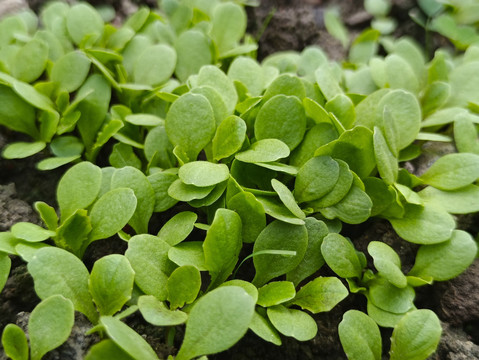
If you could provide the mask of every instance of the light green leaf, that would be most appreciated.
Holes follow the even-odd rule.
[[[392,334],[390,356],[391,360],[420,360],[425,359],[435,351],[439,343],[442,331],[439,319],[433,311],[426,309],[421,309],[407,314],[402,318],[395,328]]]
[[[77,257],[65,250],[53,247],[46,247],[38,250],[28,264],[28,270],[34,279],[35,289],[38,296],[44,300],[53,295],[61,295],[70,300],[71,300],[76,310],[86,315],[92,323],[96,323],[98,316],[88,289],[89,274],[84,264]]]
[[[269,320],[261,315],[255,311],[252,321],[249,326],[253,332],[264,340],[272,343],[279,346],[282,344],[281,338],[276,330]]]
[[[262,286],[270,280],[276,277],[284,274],[294,269],[302,260],[305,254],[308,244],[308,235],[305,225],[294,225],[275,220],[269,224],[259,235],[254,245],[253,253],[265,250],[282,250],[297,251],[295,256],[272,255],[268,254],[253,257],[256,274],[253,283],[257,286]]]
[[[341,277],[346,278],[356,277],[360,279],[362,271],[362,266],[359,258],[353,245],[345,238],[342,235],[334,233],[329,233],[323,240],[321,247],[322,254],[328,266],[337,274]]]
[[[186,313],[179,310],[169,310],[166,305],[155,297],[151,295],[144,295],[139,297],[138,302],[138,306],[141,313],[145,320],[149,323],[156,326],[172,326],[179,325],[185,323],[188,317]]]
[[[419,248],[416,258],[414,266],[410,271],[409,275],[425,278],[431,277],[435,280],[440,281],[448,280],[454,278],[467,269],[468,266],[473,263],[477,252],[477,245],[471,235],[464,231],[460,230],[454,230],[451,238],[447,241],[433,245],[424,245]]]
[[[182,211],[171,218],[167,221],[159,231],[158,236],[161,240],[165,241],[172,246],[174,246],[186,239],[193,229],[198,216],[194,213],[190,211]]]
[[[232,80],[217,67],[213,65],[207,65],[202,67],[198,74],[197,81],[197,86],[209,86],[216,90],[222,97],[227,109],[227,114],[233,114],[235,108],[238,101],[238,95]],[[224,5],[228,6],[233,4],[229,3]],[[231,19],[227,20],[230,21]]]
[[[415,295],[414,289],[410,286],[407,286],[403,288],[398,288],[385,279],[378,277],[369,287],[369,300],[371,300],[374,305],[383,310],[396,314],[401,314],[407,312],[414,306],[413,302]]]
[[[196,267],[199,271],[207,271],[205,263],[205,258],[203,248],[203,241],[190,241],[178,244],[175,246],[170,248],[168,252],[168,258],[178,266],[192,265]]]
[[[285,143],[280,140],[276,139],[264,139],[255,142],[245,151],[236,154],[235,157],[237,160],[248,163],[263,163],[276,161],[282,158],[289,156],[290,152],[289,147]]]
[[[184,183],[179,179],[177,179],[170,185],[167,191],[170,197],[177,200],[186,202],[197,199],[202,199],[209,195],[215,187],[215,185],[204,187],[200,187],[192,185],[188,185]]]
[[[260,96],[264,88],[263,70],[256,60],[249,57],[240,56],[235,58],[231,64],[228,69],[228,75],[232,80],[236,80],[244,84],[248,91],[252,96]]]
[[[49,49],[45,42],[39,39],[34,38],[25,44],[16,54],[12,71],[12,75],[19,80],[27,83],[31,83],[41,76],[44,71],[47,64]],[[35,62],[31,60],[35,58]]]
[[[266,225],[266,217],[264,209],[261,203],[256,199],[254,195],[248,192],[239,192],[230,199],[227,204],[229,209],[233,210],[239,214],[242,222],[242,234],[243,242],[248,243],[253,243]]]
[[[50,74],[51,81],[58,83],[59,87],[69,92],[72,92],[78,89],[84,82],[89,72],[91,63],[90,59],[81,51],[73,51],[64,55],[54,63]],[[75,72],[71,70],[75,68]]]
[[[25,334],[22,329],[18,326],[14,324],[9,324],[5,326],[2,335],[2,344],[6,355],[14,360],[29,360],[29,351],[28,342]]]
[[[103,27],[104,25],[103,20],[100,15],[92,6],[87,3],[79,3],[72,6],[66,15],[66,24],[68,32],[73,41],[77,46],[84,42],[86,37],[90,37],[93,43],[99,40],[103,34]]]
[[[201,276],[199,271],[196,267],[189,265],[181,266],[174,270],[168,279],[167,285],[168,297],[167,299],[170,303],[170,308],[175,309],[191,303],[197,298],[201,285]]]
[[[277,330],[284,335],[292,337],[300,341],[308,341],[315,337],[318,329],[315,320],[308,314],[300,310],[286,308],[282,305],[278,305],[273,307],[269,307],[267,310],[267,314],[270,321]]]
[[[33,155],[41,151],[46,147],[46,143],[41,141],[31,143],[23,142],[18,142],[10,144],[5,147],[2,152],[2,156],[6,159],[14,159],[25,158]]]
[[[171,185],[174,181],[178,179],[177,175],[169,173],[163,172],[157,172],[147,177],[154,191],[155,197],[155,203],[154,212],[161,212],[166,210],[170,208],[175,205],[178,201],[168,195],[168,190]]]
[[[135,282],[142,291],[146,294],[155,296],[160,300],[166,300],[167,296],[167,281],[170,274],[174,267],[168,259],[168,252],[171,248],[169,244],[153,235],[144,234],[142,235],[137,235],[131,238],[128,243],[128,248],[125,253],[126,258],[128,259],[135,273]]]
[[[288,281],[278,281],[274,282],[271,282],[258,289],[258,297],[257,304],[264,307],[269,307],[283,303],[288,301],[294,298],[296,294],[295,287],[293,283]]]
[[[126,353],[117,345],[116,345],[114,341],[110,339],[105,339],[94,345],[90,348],[84,360],[103,360],[111,357],[112,359],[119,360],[133,360],[134,358],[130,356]]]
[[[214,9],[212,20],[212,28],[211,32],[213,39],[215,39],[220,54],[222,54],[236,46],[241,38],[243,37],[245,32],[247,23],[246,12],[240,5],[233,3],[220,3]]]
[[[344,350],[349,359],[354,360],[380,360],[382,351],[382,341],[379,329],[374,320],[372,319],[362,312],[355,310],[348,310],[343,316],[343,318],[338,327],[338,330],[341,343]]]
[[[333,37],[340,41],[343,47],[346,48],[349,42],[349,35],[347,30],[341,19],[340,13],[339,13],[338,9],[332,8],[328,8],[324,13],[324,23],[327,30]]]
[[[315,72],[315,76],[316,82],[320,89],[326,100],[329,100],[340,94],[344,93],[339,85],[338,81],[335,77],[331,66],[327,61],[319,66]]]
[[[77,137],[73,136],[61,136],[54,138],[50,144],[50,148],[52,152],[55,156],[62,157],[68,157],[72,156],[81,155],[84,149],[84,145]]]
[[[12,90],[8,87],[0,84],[0,124],[15,131],[18,131],[29,135],[34,138],[39,138],[39,133],[36,126],[35,118],[35,111],[33,107],[20,97]]]
[[[235,286],[224,286],[216,289],[208,293],[198,300],[193,307],[190,312],[183,343],[176,358],[178,360],[188,360],[201,355],[206,355],[221,352],[233,346],[246,332],[253,317],[255,304],[253,298],[245,292],[242,288]]]
[[[179,177],[185,184],[192,185],[199,187],[207,187],[215,185],[228,179],[229,175],[229,170],[227,166],[223,164],[216,164],[205,161],[194,161],[186,164],[180,167],[178,174]]]
[[[194,29],[190,29],[181,33],[176,40],[175,44],[175,48],[177,55],[177,61],[175,71],[175,73],[179,80],[183,82],[190,76],[198,73],[202,66],[211,64],[212,60],[212,53],[208,39],[203,32]]]
[[[203,95],[209,102],[213,110],[215,118],[215,122],[217,126],[220,125],[224,118],[225,118],[230,114],[227,109],[226,104],[220,93],[216,89],[211,86],[207,85],[202,85],[204,86],[199,86],[192,89],[191,93]]]
[[[271,182],[273,188],[276,192],[284,205],[296,216],[301,219],[305,219],[305,214],[298,205],[293,195],[286,185],[275,179],[272,179]]]
[[[224,119],[217,128],[216,133],[212,141],[212,151],[214,160],[218,161],[224,158],[226,158],[234,154],[240,150],[245,139],[246,133],[246,123],[238,116],[233,115]]]
[[[0,294],[3,289],[8,279],[10,272],[11,266],[11,262],[10,258],[8,254],[3,252],[0,252]]]
[[[112,315],[121,310],[123,306],[131,297],[135,274],[129,262],[123,255],[113,254],[102,257],[94,263],[89,280],[89,289],[95,303],[101,315]]]
[[[47,230],[35,224],[26,222],[18,222],[11,227],[11,232],[16,238],[25,240],[29,242],[38,242],[43,241],[47,239],[56,235],[55,231]]]
[[[154,360],[158,360],[158,357],[151,347],[141,335],[116,318],[109,316],[104,316],[100,318],[100,323],[109,337],[114,341],[116,345],[135,359]]]
[[[234,279],[225,282],[219,286],[235,286],[243,288],[253,299],[255,303],[258,299],[258,289],[251,283],[244,280]]]
[[[70,251],[81,258],[88,243],[86,243],[88,236],[92,229],[91,222],[86,210],[79,209],[69,217],[58,227],[56,236],[54,239],[56,245]]]
[[[348,296],[349,292],[339,279],[335,277],[319,277],[309,282],[300,289],[291,303],[299,306],[303,309],[311,311],[313,313],[325,312],[329,311],[341,301]]]
[[[153,45],[146,48],[138,56],[134,66],[133,76],[136,83],[156,86],[166,82],[172,75],[175,69],[177,58],[176,51],[171,46],[164,44],[156,44],[158,45]]]
[[[391,184],[395,182],[397,178],[398,174],[398,161],[394,155],[391,151],[387,143],[384,135],[378,127],[374,127],[373,144],[374,142],[374,152],[377,165],[379,173],[382,179],[384,179],[387,184]]]
[[[384,243],[376,241],[371,241],[368,246],[368,252],[373,258],[375,268],[378,270],[379,274],[385,278],[394,285],[400,288],[403,288],[407,286],[407,280],[401,269],[401,262],[397,253],[388,245]]]
[[[454,140],[457,148],[459,152],[468,152],[476,154],[479,154],[479,147],[478,134],[477,129],[475,125],[469,117],[465,115],[460,115],[455,118],[454,125]]]
[[[433,186],[441,190],[454,190],[468,185],[475,181],[479,178],[479,155],[467,153],[455,153],[445,155],[440,158],[420,177],[425,183]]]
[[[479,211],[479,186],[471,184],[456,190],[448,191],[443,191],[430,186],[423,189],[418,194],[423,201],[427,203],[431,203],[436,207],[441,207],[451,214],[463,214],[477,212]]]
[[[267,101],[261,108],[255,120],[254,127],[255,137],[259,140],[273,138],[281,140],[292,150],[299,145],[303,139],[306,129],[306,115],[302,103],[296,96],[276,95]]]
[[[116,168],[121,168],[129,166],[134,168],[141,169],[142,164],[141,161],[135,153],[132,146],[120,142],[115,144],[113,148],[112,152],[109,157],[109,161],[110,165]]]
[[[266,90],[263,97],[263,102],[265,102],[277,95],[295,96],[300,100],[304,99],[306,95],[305,91],[305,87],[303,83],[300,78],[291,74],[281,74],[280,76],[276,77]]]
[[[56,348],[62,344],[68,339],[74,324],[74,308],[72,302],[68,299],[60,295],[52,295],[44,300],[33,309],[28,322],[28,326],[31,348],[31,360],[39,360],[48,352]]]
[[[80,158],[82,156],[78,155],[74,155],[76,156],[64,157],[57,157],[47,158],[42,160],[36,164],[36,168],[39,170],[46,171],[52,170],[70,163]]]
[[[280,201],[270,195],[274,195],[274,193],[267,192],[263,193],[259,192],[256,196],[256,198],[261,204],[266,214],[267,214],[274,218],[289,224],[298,225],[304,225],[304,220],[299,218],[295,215]],[[249,190],[254,193],[252,189]]]

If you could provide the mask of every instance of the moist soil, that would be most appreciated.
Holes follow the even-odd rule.
[[[345,59],[346,51],[324,28],[323,13],[330,6],[337,6],[352,37],[358,34],[367,26],[371,18],[358,0],[263,0],[258,8],[248,8],[248,31],[259,39],[258,59],[262,59],[274,52],[290,50],[301,50],[308,45],[319,45],[332,60]],[[436,283],[431,286],[417,288],[416,304],[418,308],[427,308],[435,311],[442,323],[443,335],[437,351],[429,358],[437,360],[468,360],[479,359],[479,259],[460,276],[450,281]],[[323,359],[328,360],[347,359],[340,345],[337,329],[343,313],[350,309],[366,310],[366,301],[363,295],[351,294],[330,312],[314,315],[318,326],[318,334],[312,341],[300,342],[283,336],[283,345],[279,347],[262,340],[249,331],[232,349],[208,358],[218,360],[262,359],[267,360]],[[8,231],[13,224],[20,221],[39,223],[39,218],[32,209],[33,202],[41,200],[56,206],[55,195],[57,182],[66,169],[62,168],[47,172],[37,171],[34,165],[47,155],[39,154],[31,158],[20,160],[6,160],[0,157],[0,231]],[[28,273],[25,264],[20,258],[12,257],[12,269],[5,287],[0,295],[0,332],[10,322],[25,328],[31,311],[40,300],[35,294],[32,279]],[[394,248],[400,255],[405,272],[411,268],[417,247],[399,238],[386,220],[372,219],[358,226],[347,226],[342,233],[350,237],[358,250],[365,251],[369,242],[373,240],[385,242]],[[100,339],[95,335],[84,335],[91,326],[83,315],[77,313],[72,334],[65,344],[44,356],[48,360],[79,360],[84,358],[88,349]],[[180,345],[184,329],[179,327],[166,335],[164,328],[156,328],[146,323],[138,314],[129,317],[126,321],[151,344],[161,359],[175,353]],[[394,0],[391,14],[399,25],[396,31],[397,36],[408,35],[423,43],[424,32],[408,18],[408,13],[415,5],[415,1],[403,0]],[[89,269],[97,258],[112,253],[124,253],[126,246],[124,242],[116,238],[94,242],[85,255],[85,262]],[[90,0],[95,4],[111,4],[118,14],[114,22],[119,23],[141,5],[155,6],[155,0]],[[403,164],[411,171],[418,174],[422,173],[438,155],[454,150],[430,144],[425,149],[427,154],[413,163]],[[29,7],[36,12],[45,0],[0,0],[0,15]],[[457,217],[458,227],[476,236],[479,230],[479,214]],[[27,139],[0,126],[0,149],[8,143]],[[382,329],[384,354],[383,358],[387,359],[391,333],[391,329]],[[151,227],[156,231],[168,217],[164,215],[152,219]],[[432,46],[447,45],[443,38],[432,38]],[[326,266],[321,271],[321,275],[327,276],[332,274]],[[0,360],[7,359],[0,344]]]

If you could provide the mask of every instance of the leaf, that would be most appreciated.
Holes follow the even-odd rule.
[[[369,295],[368,299],[376,306],[381,309],[396,314],[402,314],[407,312],[414,306],[413,302],[415,295],[414,289],[410,286],[399,288],[395,286],[385,279],[378,277],[369,287]]]
[[[192,265],[196,267],[199,271],[207,271],[205,263],[205,258],[203,248],[203,241],[192,241],[190,242],[184,242],[170,248],[168,252],[168,258],[178,266]]]
[[[183,95],[171,105],[165,120],[166,131],[170,140],[173,145],[181,147],[186,153],[190,160],[196,160],[199,153],[213,138],[216,128],[213,110],[208,100],[202,95],[188,93]]]
[[[459,152],[468,152],[476,154],[479,154],[478,132],[476,127],[470,118],[470,117],[464,115],[460,115],[455,118],[454,123],[454,140],[457,148]]]
[[[75,156],[67,157],[58,157],[48,158],[44,159],[36,164],[37,169],[40,170],[45,171],[52,170],[72,162],[80,158],[80,154]]]
[[[479,155],[467,153],[455,153],[445,155],[438,159],[420,178],[427,184],[435,187],[441,190],[454,190],[468,185],[475,181],[479,178]]]
[[[178,172],[179,178],[186,184],[201,187],[206,187],[217,184],[226,180],[229,178],[229,170],[227,166],[223,164],[216,164],[205,161],[195,161],[182,165]]]
[[[338,80],[333,73],[331,65],[329,63],[325,62],[318,67],[315,72],[315,76],[316,82],[319,87],[321,92],[326,100],[329,100],[340,94],[344,93],[338,83]]]
[[[454,278],[467,269],[468,266],[473,263],[477,252],[477,246],[475,241],[467,232],[459,230],[453,230],[451,238],[447,241],[433,245],[424,245],[420,247],[417,253],[414,265],[409,274],[410,275],[425,278],[431,277],[435,280],[440,281],[448,280]]]
[[[3,289],[8,279],[10,273],[11,267],[11,261],[9,255],[6,253],[0,252],[0,294]]]
[[[244,243],[253,243],[266,225],[266,217],[264,209],[260,202],[256,199],[254,195],[248,192],[240,192],[233,196],[228,202],[228,208],[239,214],[242,222],[242,237]]]
[[[288,146],[280,140],[276,139],[263,139],[255,142],[245,151],[236,154],[235,157],[237,160],[248,163],[263,163],[276,161],[282,158],[288,157],[290,153]]]
[[[395,327],[405,314],[405,313],[396,314],[391,312],[386,311],[376,306],[368,297],[367,308],[368,315],[380,326],[384,327],[393,328]],[[413,305],[408,311],[410,312],[416,310],[416,307]]]
[[[127,259],[121,255],[113,254],[102,257],[94,263],[89,280],[89,289],[95,303],[101,315],[112,315],[121,310],[124,304],[130,299],[133,288],[135,273]]]
[[[173,155],[173,147],[168,138],[164,125],[159,125],[149,131],[145,139],[144,150],[145,155],[147,159],[152,165],[156,165],[160,167],[165,169],[173,167],[175,165],[175,161]]]
[[[40,77],[44,71],[47,64],[49,49],[47,44],[43,41],[37,38],[34,38],[28,42],[16,53],[12,71],[12,75],[19,80],[27,83],[31,83]],[[35,58],[34,62],[30,61]]]
[[[425,359],[435,351],[439,343],[442,331],[439,319],[431,310],[425,309],[421,309],[406,314],[400,321],[394,329],[391,340],[391,348],[390,352],[391,360],[416,360]]]
[[[57,191],[57,200],[60,208],[62,220],[64,220],[79,209],[85,209],[91,205],[95,200],[99,192],[101,183],[102,176],[101,169],[97,166],[89,162],[82,162],[70,168],[63,176],[58,184]]]
[[[305,87],[301,79],[296,76],[289,74],[281,74],[273,80],[266,90],[263,97],[263,101],[265,102],[277,95],[281,95],[294,96],[300,100],[304,99],[306,95],[305,91]]]
[[[448,212],[452,214],[463,214],[477,212],[479,211],[479,186],[471,184],[456,190],[448,191],[443,191],[430,186],[429,186],[417,193],[423,201],[427,203],[431,202],[435,207],[437,206],[441,207]]]
[[[168,190],[170,186],[174,181],[178,179],[177,175],[163,172],[157,172],[147,177],[153,189],[155,196],[155,203],[154,212],[161,212],[166,210],[170,208],[175,205],[178,201],[168,195]]]
[[[164,44],[157,44],[145,48],[138,56],[134,66],[133,76],[135,83],[157,86],[167,81],[172,75],[175,69],[177,58],[176,51],[171,46]]]
[[[224,209],[218,209],[211,225],[207,232],[203,245],[205,260],[205,264],[211,276],[211,281],[210,288],[214,288],[223,283],[232,272],[238,260],[239,253],[242,246],[242,241],[241,237],[242,231],[242,226],[241,219],[238,214],[230,210]]]
[[[190,29],[181,33],[176,40],[175,44],[174,44],[177,55],[177,61],[175,71],[175,73],[179,80],[183,82],[191,75],[198,73],[202,66],[212,64],[212,52],[210,48],[209,40],[204,33],[195,29]]]
[[[216,289],[208,293],[198,300],[192,308],[190,312],[186,328],[185,336],[176,360],[188,360],[201,355],[206,355],[221,352],[233,346],[246,332],[253,317],[255,304],[253,299],[242,288],[235,286],[224,286]]]
[[[293,283],[288,281],[278,281],[274,282],[271,282],[258,289],[258,297],[257,304],[264,307],[269,307],[283,303],[288,301],[294,298],[296,294],[295,287]]]
[[[168,297],[167,299],[170,303],[170,308],[175,309],[191,303],[197,298],[201,285],[201,276],[199,271],[196,267],[189,265],[179,267],[173,271],[169,278],[167,283]]]
[[[455,222],[452,216],[445,211],[439,208],[435,208],[427,205],[422,208],[417,206],[411,205],[407,210],[403,218],[388,218],[389,221],[399,236],[408,241],[413,243],[429,245],[443,242],[450,238],[455,227]]]
[[[18,222],[11,227],[11,231],[14,236],[19,239],[25,240],[29,242],[38,242],[46,240],[51,237],[55,236],[55,231],[47,230],[39,226],[32,223],[24,222]]]
[[[204,86],[199,86],[192,89],[191,93],[203,95],[209,102],[213,110],[215,118],[215,122],[217,126],[230,114],[227,109],[226,104],[220,93],[216,89],[209,85],[202,85]]]
[[[155,115],[143,113],[139,113],[135,114],[132,114],[125,116],[125,121],[134,125],[141,126],[158,126],[164,124],[164,120],[161,118]]]
[[[379,329],[374,320],[372,319],[362,312],[355,310],[348,310],[343,316],[343,318],[338,327],[339,337],[344,350],[349,359],[366,360],[380,360],[382,351],[382,341]]]
[[[235,58],[231,64],[228,69],[228,76],[233,80],[241,82],[247,89],[249,93],[253,96],[260,96],[264,88],[264,83],[263,70],[256,60],[249,57],[244,56],[240,56]]]
[[[244,35],[247,23],[246,13],[242,6],[234,3],[220,3],[214,9],[212,19],[212,28],[211,32],[213,39],[215,39],[220,54],[222,54],[236,46],[239,41]]]
[[[282,250],[297,251],[295,256],[272,255],[268,254],[254,257],[253,259],[256,273],[253,284],[257,286],[262,286],[270,280],[276,277],[284,274],[294,269],[302,261],[308,245],[308,237],[305,225],[294,225],[275,220],[265,227],[256,240],[253,250],[253,254],[260,251],[267,250]]]
[[[72,302],[68,299],[60,295],[52,295],[44,300],[33,309],[28,322],[28,326],[31,348],[31,360],[39,360],[48,352],[56,348],[65,342],[70,335],[74,324],[74,308]]]
[[[142,164],[141,161],[135,153],[132,146],[122,143],[116,143],[113,147],[112,152],[109,157],[109,162],[112,166],[120,169],[121,168],[129,166],[134,168],[141,169]]]
[[[273,188],[279,196],[280,199],[285,206],[296,216],[301,219],[305,219],[305,214],[298,205],[293,195],[286,185],[275,179],[272,179],[271,182]]]
[[[300,169],[296,178],[295,185],[294,194],[299,203],[308,201],[312,201],[320,198],[330,192],[334,188],[339,176],[339,164],[329,156],[320,156],[318,157],[314,157],[307,161]]]
[[[340,15],[338,10],[333,8],[325,10],[324,17],[324,23],[327,30],[335,39],[339,40],[344,48],[348,47],[349,39],[349,35],[347,30],[344,24],[342,23]]]
[[[184,183],[179,179],[177,179],[170,185],[167,192],[170,197],[177,200],[186,202],[191,201],[197,199],[203,199],[211,193],[215,187],[215,185],[204,187],[200,187],[192,185],[188,185]]]
[[[378,270],[379,274],[385,278],[394,285],[400,288],[403,288],[407,286],[407,280],[401,269],[401,262],[397,253],[388,245],[384,243],[376,241],[371,241],[368,246],[368,252],[373,258],[375,268]]]
[[[128,243],[128,248],[125,253],[126,258],[128,259],[135,273],[135,282],[138,286],[145,294],[152,295],[163,301],[167,299],[167,290],[166,286],[169,275],[173,269],[172,265],[168,259],[168,252],[171,248],[169,244],[152,235],[144,234],[133,236]]]
[[[148,232],[148,224],[154,209],[155,203],[154,190],[147,178],[141,171],[135,168],[127,166],[121,169],[116,170],[113,175],[111,181],[111,188],[128,188],[132,189],[137,200],[137,205],[135,211],[129,220],[128,223],[133,227],[137,234]]]
[[[351,242],[339,234],[333,233],[329,233],[323,240],[321,247],[322,254],[328,266],[339,276],[345,278],[351,278],[353,277],[360,278],[362,273],[362,266],[359,258]]]
[[[232,115],[223,120],[218,127],[215,135],[212,141],[212,148],[214,160],[218,161],[224,158],[226,158],[238,152],[241,148],[246,136],[246,124],[242,118]]]
[[[9,324],[5,326],[2,335],[2,344],[6,355],[14,360],[29,360],[29,350],[27,338],[25,334],[22,329],[18,326],[14,324]]]
[[[84,360],[101,360],[109,358],[113,358],[117,360],[130,360],[135,359],[130,356],[122,350],[119,346],[115,344],[115,342],[110,339],[106,339],[97,343],[90,348]]]
[[[4,147],[2,153],[2,157],[6,159],[16,159],[25,158],[33,155],[43,150],[46,146],[45,142],[39,141],[31,143],[23,142],[18,142],[10,144]]]
[[[281,338],[274,327],[269,320],[261,315],[255,310],[252,321],[249,326],[253,332],[264,340],[272,343],[278,346],[282,344]]]
[[[122,229],[128,222],[134,214],[137,204],[137,200],[133,191],[133,190],[125,188],[118,188],[109,191],[102,196],[96,201],[91,210],[90,215],[92,230],[89,237],[91,242],[100,239],[105,239],[112,236]]]
[[[85,314],[92,323],[96,323],[98,316],[88,289],[89,274],[84,264],[74,255],[64,250],[53,247],[46,247],[38,250],[28,264],[28,270],[34,279],[35,289],[38,296],[44,300],[53,295],[61,295],[70,300],[71,300],[76,310]]]
[[[83,256],[84,245],[86,248],[88,236],[92,229],[90,219],[87,214],[87,210],[79,209],[69,217],[58,227],[56,237],[54,238],[56,245],[70,251],[79,257]]]
[[[267,314],[270,321],[277,330],[284,335],[292,337],[300,341],[308,341],[315,337],[318,329],[315,320],[310,315],[300,310],[286,308],[284,305],[278,305],[273,307],[269,307],[267,310]]]
[[[348,296],[349,292],[339,279],[335,277],[318,277],[305,285],[299,290],[291,304],[298,305],[304,310],[308,310],[315,314],[321,312],[325,312],[329,311],[341,301]]]
[[[39,136],[35,121],[35,115],[34,108],[8,87],[0,84],[0,124],[15,131],[18,131],[29,135],[34,138],[38,138]]]
[[[292,150],[299,145],[303,139],[306,129],[306,115],[302,104],[300,100],[294,96],[276,95],[267,101],[261,108],[256,118],[254,125],[254,131],[256,139],[260,140],[264,139],[273,138],[281,140]]]
[[[378,127],[374,127],[374,152],[377,165],[380,176],[384,179],[387,184],[391,184],[395,182],[397,178],[398,174],[398,161],[389,148],[384,135]]]
[[[100,319],[100,323],[111,340],[124,351],[135,359],[154,360],[159,360],[155,352],[142,336],[140,335],[121,321],[111,316],[102,316]]]
[[[202,67],[198,74],[197,81],[197,86],[209,86],[216,90],[221,96],[226,106],[227,114],[233,114],[235,108],[238,101],[238,95],[232,80],[217,67],[213,65],[207,65]],[[234,4],[226,4],[228,6]]]
[[[155,297],[151,295],[141,295],[138,300],[138,306],[141,313],[145,320],[149,323],[156,326],[172,326],[179,325],[185,323],[188,317],[186,313],[179,310],[169,310],[163,302],[159,300]]]
[[[90,5],[86,3],[80,3],[72,6],[66,15],[66,26],[69,34],[75,44],[79,45],[84,41],[86,37],[90,37],[93,41],[93,43],[99,40],[103,34],[103,21],[99,13]]]
[[[174,246],[186,239],[193,229],[198,216],[194,213],[190,211],[182,211],[171,218],[165,223],[158,233],[158,237],[172,246]]]
[[[81,155],[84,149],[84,145],[77,137],[71,136],[61,136],[54,138],[50,144],[50,148],[52,152],[55,156],[62,157],[68,157],[72,156]]]
[[[91,63],[88,57],[82,51],[73,51],[64,55],[54,63],[50,75],[51,81],[58,83],[59,87],[69,92],[72,92],[78,89],[84,82],[89,72]],[[75,71],[71,71],[71,69],[75,69]]]
[[[300,219],[295,215],[280,201],[275,198],[271,197],[272,193],[267,192],[266,194],[257,193],[256,198],[261,204],[264,209],[265,213],[269,215],[274,218],[289,224],[298,225],[304,225],[304,220]],[[254,191],[251,188],[250,191]],[[267,196],[260,196],[265,195]]]

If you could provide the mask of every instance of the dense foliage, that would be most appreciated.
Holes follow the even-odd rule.
[[[2,152],[6,159],[24,158],[42,151],[51,155],[36,165],[43,171],[74,163],[64,174],[57,187],[58,210],[42,201],[34,204],[44,226],[21,222],[0,235],[0,289],[9,277],[12,254],[26,261],[40,301],[28,321],[29,343],[23,329],[11,323],[3,330],[2,343],[7,355],[15,360],[40,359],[67,339],[74,323],[74,310],[83,313],[103,339],[91,348],[86,359],[159,359],[150,345],[122,320],[138,310],[148,324],[169,328],[187,324],[183,341],[175,360],[187,360],[227,350],[250,330],[266,341],[281,345],[281,334],[304,342],[315,337],[318,329],[313,314],[329,311],[351,293],[363,294],[367,300],[367,314],[353,309],[345,313],[338,329],[344,351],[350,359],[380,359],[383,352],[379,327],[393,328],[390,359],[424,359],[434,352],[441,335],[440,321],[433,311],[415,308],[415,288],[456,277],[476,259],[477,245],[470,233],[456,229],[455,215],[479,212],[479,149],[477,132],[479,101],[479,52],[475,1],[424,1],[413,17],[429,31],[437,31],[450,38],[459,50],[438,49],[430,60],[412,39],[385,36],[392,28],[387,1],[366,1],[366,8],[376,17],[372,27],[359,35],[350,46],[349,58],[342,63],[331,62],[319,47],[271,55],[262,62],[255,61],[256,42],[245,33],[247,18],[242,2],[162,0],[159,12],[143,7],[118,28],[108,23],[112,14],[98,11],[86,3],[50,2],[38,16],[28,11],[0,21],[0,125],[32,137],[32,141],[9,144]],[[341,234],[342,224],[360,224],[373,217],[386,219],[403,240],[419,245],[413,268],[405,274],[397,251],[381,241],[370,241],[366,254],[357,250],[353,241]],[[440,157],[422,174],[412,174],[402,165],[420,156],[423,142],[453,142],[457,151]],[[90,243],[117,235],[129,244],[125,253],[102,256],[89,272],[82,259]],[[348,37],[335,13],[327,14],[328,30],[347,45]],[[157,234],[149,234],[150,219],[157,219],[159,212],[168,218]],[[103,155],[111,166],[100,167],[94,163]],[[337,276],[323,276],[326,266]]]

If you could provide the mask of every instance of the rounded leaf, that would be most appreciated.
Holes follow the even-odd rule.
[[[149,47],[139,54],[134,66],[134,77],[135,83],[157,86],[167,81],[173,74],[176,64],[177,57],[176,52],[171,46],[163,44],[158,44]]]
[[[300,310],[287,308],[281,305],[277,305],[267,309],[268,318],[277,330],[284,335],[292,337],[300,341],[307,341],[313,339],[318,331],[316,322],[310,315]]]
[[[224,164],[216,164],[206,161],[196,161],[187,163],[180,167],[178,174],[179,178],[186,184],[201,187],[206,187],[217,184],[226,180],[229,178],[229,168]]]

